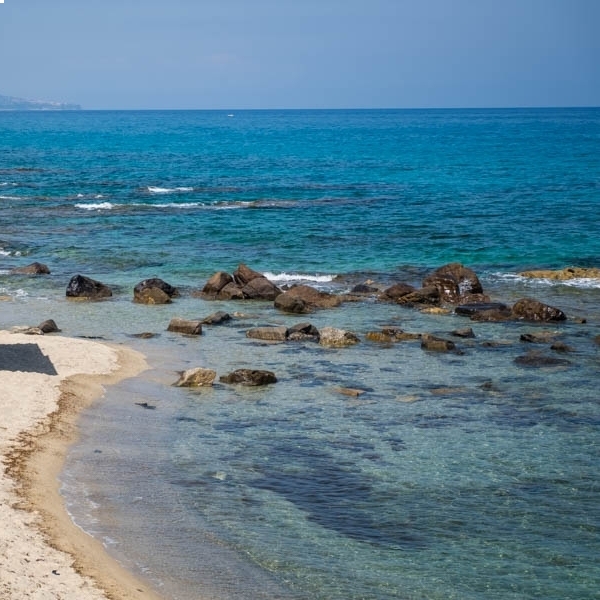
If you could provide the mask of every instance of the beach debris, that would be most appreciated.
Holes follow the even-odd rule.
[[[459,263],[449,263],[437,269],[422,281],[423,289],[432,286],[438,290],[439,296],[441,301],[453,304],[457,304],[475,300],[479,301],[490,300],[483,293],[483,289],[479,279],[475,272],[471,269]]]
[[[430,334],[423,334],[421,338],[421,348],[426,351],[439,352],[444,352],[453,351],[457,348],[453,341],[434,336]]]
[[[515,319],[519,319],[531,321],[554,322],[566,320],[566,315],[562,310],[548,305],[531,298],[524,298],[517,301],[512,308],[512,314]]]
[[[101,300],[112,296],[112,290],[106,285],[100,282],[85,276],[79,274],[72,277],[67,287],[66,294],[67,298],[71,299],[90,300]]]
[[[215,370],[201,367],[197,367],[180,372],[180,376],[178,380],[174,385],[177,387],[203,387],[212,386],[214,380],[217,374]]]
[[[202,325],[201,321],[197,320],[187,320],[177,317],[173,317],[168,326],[167,331],[184,334],[191,335],[202,335]]]
[[[249,369],[239,369],[231,373],[220,377],[221,382],[229,384],[238,384],[248,386],[262,386],[275,383],[277,382],[277,378],[273,372],[265,370]]]
[[[325,327],[320,330],[320,338],[319,342],[322,346],[331,347],[344,347],[354,345],[360,341],[357,335],[352,332],[332,327]]]
[[[180,296],[178,289],[159,278],[150,278],[139,282],[134,288],[134,292],[133,301],[137,303],[146,304],[166,304],[171,302],[171,299]]]
[[[40,275],[43,274],[50,274],[50,270],[47,265],[38,262],[34,262],[30,264],[22,267],[17,267],[10,270],[10,274]]]

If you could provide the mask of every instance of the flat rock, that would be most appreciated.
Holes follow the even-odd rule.
[[[421,348],[426,351],[441,352],[445,352],[452,351],[456,349],[456,344],[452,341],[441,338],[428,334],[424,334],[421,338]]]
[[[273,372],[265,370],[245,369],[239,369],[231,373],[220,377],[221,382],[229,384],[238,384],[248,386],[260,386],[272,384],[277,382],[277,378]]]
[[[187,320],[179,318],[172,318],[168,326],[167,331],[184,334],[191,335],[202,335],[202,325],[201,321],[197,320]]]
[[[519,273],[520,276],[530,278],[539,278],[562,281],[573,279],[585,279],[589,278],[596,279],[600,278],[600,268],[567,267],[563,269],[553,270],[532,270]]]
[[[359,342],[359,338],[352,332],[331,327],[325,327],[320,330],[320,339],[319,343],[324,346],[331,347],[344,347],[353,345]]]
[[[518,365],[523,367],[534,368],[552,367],[561,366],[567,366],[571,364],[569,360],[537,352],[530,352],[526,354],[515,358],[514,362]]]
[[[213,382],[216,377],[216,371],[202,367],[197,367],[181,372],[179,380],[174,385],[177,387],[203,387],[212,386]]]
[[[278,326],[276,327],[258,327],[250,329],[246,333],[246,337],[260,340],[281,342],[286,341],[288,334],[288,329],[284,326]]]

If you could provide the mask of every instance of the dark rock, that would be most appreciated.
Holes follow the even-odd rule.
[[[242,287],[242,292],[245,299],[260,300],[274,300],[282,293],[281,290],[265,277],[261,275],[254,278]]]
[[[544,343],[548,343],[554,341],[555,335],[553,332],[538,332],[536,333],[529,333],[521,334],[520,339],[521,341],[529,343],[537,343],[539,344]]]
[[[539,368],[546,367],[567,366],[571,364],[570,360],[558,358],[538,352],[530,352],[526,354],[515,358],[514,362],[518,365],[524,367]]]
[[[367,284],[361,283],[363,284],[358,284],[353,287],[350,292],[352,294],[370,294],[377,293],[379,290],[375,287]]]
[[[498,309],[492,309],[473,313],[470,317],[470,320],[480,322],[504,322],[512,320],[512,314],[510,309],[506,310]]]
[[[231,316],[229,313],[222,311],[218,311],[202,319],[202,324],[210,325],[214,325],[221,324],[230,320],[231,320]]]
[[[22,274],[31,275],[50,274],[50,271],[47,265],[38,262],[34,262],[29,265],[21,267],[18,267],[11,269],[10,274]]]
[[[465,327],[467,328],[463,328],[455,330],[451,332],[451,335],[462,338],[473,338],[476,336],[475,335],[472,328],[470,327]]]
[[[167,331],[184,334],[191,335],[202,335],[202,326],[201,321],[195,320],[186,320],[179,318],[172,318],[168,326]]]
[[[396,300],[403,297],[416,291],[415,287],[405,283],[397,283],[383,291],[380,298],[383,300],[387,299]]]
[[[216,371],[207,368],[197,367],[181,372],[179,380],[174,385],[177,387],[201,387],[212,386],[213,382],[216,377]]]
[[[455,350],[456,346],[454,342],[428,334],[424,334],[421,338],[421,348],[427,351],[442,352],[446,352]]]
[[[220,377],[221,382],[229,384],[239,384],[249,386],[261,386],[276,383],[277,379],[273,372],[264,370],[243,369],[239,369],[231,373]]]
[[[237,284],[232,281],[223,287],[219,292],[216,297],[219,300],[244,300],[244,295],[241,288]]]
[[[531,321],[552,322],[562,321],[566,320],[566,315],[562,310],[550,306],[531,298],[523,298],[516,302],[512,308],[512,314],[514,318]]]
[[[437,287],[441,301],[454,304],[460,303],[465,296],[483,293],[483,289],[479,280],[475,272],[459,263],[450,263],[439,268],[425,278],[422,285],[426,287],[432,286]]]
[[[499,311],[510,315],[510,309],[506,304],[498,302],[471,302],[469,303],[461,304],[454,309],[455,313],[459,315],[472,316],[477,313],[492,311]]]
[[[246,337],[268,341],[274,341],[281,342],[287,340],[288,331],[285,326],[281,326],[277,327],[258,327],[250,329],[246,333]]]
[[[291,307],[296,306],[300,308],[300,304],[294,304],[290,299],[300,299],[308,310],[313,309],[318,309],[333,308],[338,306],[343,302],[344,298],[339,296],[320,291],[310,286],[304,285],[296,285],[277,297],[275,301],[276,309],[282,306]],[[286,312],[297,312],[288,309]],[[306,308],[303,312],[307,312]],[[282,307],[280,310],[284,310]]]
[[[599,345],[600,347],[600,335],[596,335],[598,336],[595,336],[594,340],[595,344]]]
[[[142,281],[137,284],[134,288],[134,296],[143,292],[144,290],[157,288],[161,290],[170,298],[174,298],[180,296],[178,289],[169,284],[163,280],[159,278],[150,278]]]
[[[396,297],[395,301],[400,304],[407,305],[423,305],[421,304],[434,305],[439,304],[440,298],[439,290],[434,286],[429,286],[419,289],[415,289],[414,291],[401,296]]]
[[[263,278],[265,276],[261,273],[253,270],[246,265],[242,263],[240,263],[235,271],[234,270],[233,277],[234,281],[242,288],[246,285],[251,281],[259,277]]]
[[[131,337],[132,337],[140,339],[150,339],[158,336],[159,334],[151,332],[140,332],[142,333],[132,334]]]
[[[320,336],[318,329],[309,323],[298,323],[288,329],[288,341],[310,341],[319,342]]]
[[[229,274],[223,271],[219,271],[210,277],[204,286],[202,290],[202,294],[208,297],[216,297],[223,288],[227,285],[233,282],[233,277]]]
[[[162,305],[172,303],[171,297],[161,289],[157,287],[148,287],[136,292],[135,290],[134,295],[133,302],[141,304],[152,305]]]
[[[72,277],[67,287],[66,297],[74,299],[97,300],[107,298],[112,296],[112,292],[109,287],[102,283],[85,276],[77,275]]]
[[[573,352],[574,352],[574,348],[561,341],[555,341],[550,347],[553,351],[562,353]]]
[[[274,303],[275,308],[284,312],[298,314],[310,312],[309,308],[305,301],[295,295],[284,292],[275,298]]]
[[[54,320],[48,319],[38,325],[38,329],[40,329],[44,334],[49,333],[53,333],[62,331],[58,327]]]

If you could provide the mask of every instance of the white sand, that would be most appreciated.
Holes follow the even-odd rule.
[[[76,419],[80,410],[102,394],[102,386],[139,373],[146,368],[143,357],[135,352],[94,342],[57,336],[31,336],[0,331],[0,453],[2,460],[0,475],[0,598],[4,600],[44,599],[53,600],[95,600],[103,599],[126,600],[159,598],[144,583],[136,579],[106,554],[102,545],[73,524],[66,512],[58,488],[58,478],[68,445],[76,439]]]

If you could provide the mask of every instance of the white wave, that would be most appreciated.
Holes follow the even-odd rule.
[[[165,208],[189,208],[200,207],[205,206],[199,202],[187,202],[185,203],[168,203],[145,205],[137,205],[140,206],[150,207]]]
[[[549,287],[562,286],[582,288],[600,288],[600,279],[596,278],[577,278],[562,280],[532,277],[525,277],[515,273],[508,273],[497,272],[489,274],[495,278],[504,281],[529,285],[533,287],[545,286]]]
[[[156,186],[147,186],[147,190],[151,193],[161,194],[165,194],[177,192],[186,192],[193,191],[194,187],[187,187],[183,186],[172,188],[167,188]]]
[[[7,288],[0,288],[0,295],[5,296],[9,296],[13,298],[24,298],[29,296],[28,292],[22,289],[11,290]]]
[[[86,210],[109,210],[113,209],[115,205],[109,202],[102,202],[98,203],[76,203],[74,207]]]
[[[79,193],[75,196],[78,198],[83,198],[84,196],[83,194]]]
[[[16,196],[4,195],[0,195],[0,199],[5,200],[20,200],[20,198]]]
[[[287,283],[292,282],[309,281],[317,283],[327,283],[333,281],[338,275],[324,274],[310,274],[284,273],[275,274],[270,272],[266,272],[262,274],[271,281]]]

